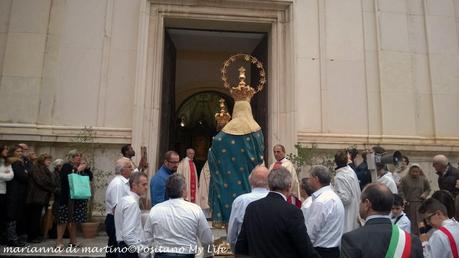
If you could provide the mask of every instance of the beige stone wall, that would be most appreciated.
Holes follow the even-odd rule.
[[[83,126],[90,126],[96,128],[101,141],[110,142],[124,142],[131,137],[132,113],[134,98],[133,88],[135,76],[137,39],[140,0],[112,0],[90,1],[60,0],[39,0],[35,1],[21,0],[9,1],[1,1],[0,52],[0,79],[0,102],[5,107],[11,107],[7,112],[0,112],[0,130],[6,134],[5,139],[14,139],[18,137],[29,138],[33,140],[50,140],[67,141],[66,136],[73,133]],[[56,139],[48,138],[54,135]]]
[[[295,2],[295,39],[296,61],[295,67],[297,98],[297,126],[300,142],[309,143],[315,142],[326,143],[329,148],[338,143],[354,143],[368,145],[376,143],[389,144],[396,148],[427,150],[458,151],[459,124],[456,113],[459,109],[459,69],[458,32],[459,2],[450,0],[434,1],[413,0],[409,1],[391,0],[343,1],[335,0],[319,1],[307,0]]]
[[[151,153],[151,162],[155,164],[160,106],[163,31],[166,18],[197,19],[212,20],[201,24],[209,26],[226,21],[241,22],[232,29],[268,28],[269,35],[270,125],[269,145],[282,141],[291,152],[296,141],[306,144],[317,143],[320,149],[338,149],[356,143],[360,149],[379,143],[388,149],[423,152],[426,157],[438,151],[455,156],[459,151],[459,72],[459,2],[451,0],[282,0],[273,2],[261,0],[198,1],[97,0],[2,0],[0,4],[0,102],[3,108],[0,114],[0,140],[15,140],[41,142],[68,142],[84,125],[95,128],[98,142],[110,144],[134,142],[135,146],[147,145]]]

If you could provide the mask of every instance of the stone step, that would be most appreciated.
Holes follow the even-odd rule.
[[[25,247],[12,247],[0,246],[0,256],[5,257],[105,257],[105,249],[108,238],[105,232],[99,230],[95,238],[87,239],[84,238],[79,230],[77,238],[82,247],[77,248],[65,248],[62,252],[55,248],[55,239],[47,239],[40,243],[29,244]],[[212,228],[215,239],[224,238],[226,237],[226,231],[223,229]],[[70,241],[64,238],[64,243],[66,244]],[[198,255],[195,257],[202,257],[202,255]],[[231,256],[223,256],[226,257],[233,257]]]

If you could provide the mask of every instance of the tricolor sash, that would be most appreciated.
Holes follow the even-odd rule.
[[[452,253],[454,258],[459,258],[459,254],[458,249],[456,245],[455,241],[450,231],[444,227],[440,227],[439,230],[444,233],[447,237],[451,248]]]
[[[392,232],[390,242],[385,258],[407,258],[410,256],[411,250],[411,234],[401,229],[397,226],[396,225],[392,225]]]

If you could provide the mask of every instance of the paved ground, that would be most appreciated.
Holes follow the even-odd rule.
[[[9,248],[11,247],[0,246],[0,256],[5,257],[105,257],[105,248],[107,241],[107,237],[105,232],[99,232],[98,237],[91,239],[85,239],[81,236],[78,237],[78,241],[82,244],[80,248],[67,248],[63,250],[59,250],[55,248],[55,239],[49,239],[37,244],[30,244],[25,247]],[[226,236],[225,230],[219,229],[212,229],[215,239]],[[68,239],[64,239],[64,243],[68,243]],[[202,255],[198,255],[197,257],[202,257]]]

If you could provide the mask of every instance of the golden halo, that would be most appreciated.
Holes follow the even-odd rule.
[[[224,83],[224,87],[230,90],[232,88],[231,87],[228,81],[227,74],[227,70],[230,65],[238,59],[241,59],[245,61],[255,65],[259,71],[259,77],[260,75],[259,83],[255,89],[255,93],[257,93],[263,90],[264,85],[266,82],[266,74],[262,63],[256,58],[248,54],[237,54],[230,57],[225,61],[221,70],[222,75],[221,79],[222,79]]]

